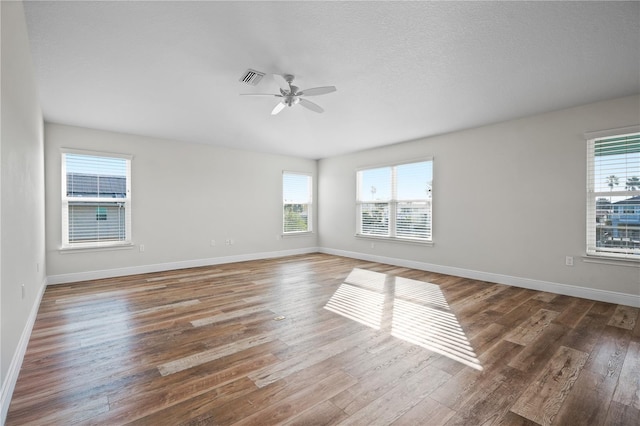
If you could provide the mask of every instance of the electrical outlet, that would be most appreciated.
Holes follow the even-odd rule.
[[[140,252],[144,252],[145,251],[145,247],[144,244],[140,244],[139,249]]]
[[[566,256],[565,259],[565,265],[568,266],[574,266],[574,258],[571,256]]]
[[[231,239],[227,238],[225,241],[226,246],[227,245],[231,245]]]

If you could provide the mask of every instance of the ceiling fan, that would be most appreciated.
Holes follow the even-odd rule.
[[[289,74],[282,75],[274,74],[274,78],[278,83],[280,87],[280,94],[240,94],[243,96],[272,96],[281,98],[281,100],[270,113],[275,116],[287,106],[292,106],[298,104],[312,111],[319,113],[324,112],[324,109],[315,103],[303,98],[307,96],[317,96],[337,91],[335,86],[328,86],[318,87],[302,90],[293,84],[294,76]]]

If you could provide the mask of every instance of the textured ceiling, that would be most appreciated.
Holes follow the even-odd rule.
[[[47,121],[164,138],[316,159],[640,92],[640,2],[80,2],[25,2],[25,8],[43,112]],[[337,92],[311,99],[326,110],[320,115],[299,106],[284,109],[278,116],[269,115],[278,99],[267,97],[240,97],[239,93],[274,93],[278,86],[268,77],[255,88],[237,81],[248,67],[271,73],[292,73],[301,89],[335,84]]]

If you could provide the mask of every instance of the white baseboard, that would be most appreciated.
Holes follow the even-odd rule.
[[[173,270],[214,265],[289,256],[303,254],[316,253],[321,250],[317,247],[295,249],[279,251],[255,253],[248,254],[182,261],[164,263],[112,269],[54,275],[48,277],[48,284],[51,285],[107,278]]]
[[[395,258],[327,248],[321,248],[320,252],[324,253],[381,263],[456,276],[524,288],[583,298],[593,300],[636,307],[640,307],[640,295],[615,292],[531,279],[453,267]]]
[[[116,277],[123,276],[188,268],[264,259],[319,252],[369,261],[382,263],[462,277],[542,291],[635,307],[640,307],[640,295],[615,292],[519,277],[428,263],[328,248],[311,247],[309,248],[267,252],[165,263],[122,268],[55,275],[49,276],[47,281],[49,285]]]
[[[4,425],[7,417],[9,406],[15,387],[30,338],[31,334],[37,315],[42,298],[47,285],[47,279],[45,278],[41,285],[26,322],[16,349],[8,369],[7,374],[0,390],[0,424]]]

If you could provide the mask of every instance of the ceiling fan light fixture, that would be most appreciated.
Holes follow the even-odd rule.
[[[271,115],[275,115],[277,114],[286,106],[285,102],[281,102],[277,104],[273,110],[272,109]]]

